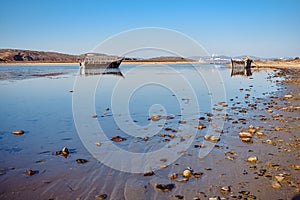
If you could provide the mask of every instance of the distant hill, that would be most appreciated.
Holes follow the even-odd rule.
[[[35,62],[48,63],[46,62],[53,63],[78,63],[80,59],[84,58],[84,55],[71,55],[62,53],[52,52],[35,51],[29,50],[9,49],[0,49],[0,63],[22,62]]]

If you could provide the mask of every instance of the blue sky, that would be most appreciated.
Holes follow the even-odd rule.
[[[211,53],[233,56],[238,55],[252,55],[266,57],[300,56],[300,0],[236,0],[178,1],[158,0],[144,1],[82,0],[2,0],[0,10],[0,48],[12,48],[53,51],[75,54],[79,54],[88,52],[101,42],[112,35],[134,28],[151,27],[159,27],[171,29],[181,32],[193,38],[203,46]]]

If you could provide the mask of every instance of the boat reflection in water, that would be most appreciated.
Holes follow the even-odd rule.
[[[80,68],[80,75],[90,76],[95,75],[113,75],[117,76],[124,77],[120,69],[118,68],[104,68],[92,69],[88,69]]]

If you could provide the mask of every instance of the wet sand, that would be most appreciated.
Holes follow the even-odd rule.
[[[107,195],[107,199],[208,199],[214,197],[229,199],[290,199],[299,192],[300,181],[300,130],[299,124],[300,100],[300,69],[276,69],[267,79],[278,84],[278,91],[264,93],[264,97],[258,98],[252,95],[257,86],[254,82],[244,87],[239,88],[240,96],[229,97],[230,101],[213,105],[213,109],[219,111],[226,109],[228,115],[222,116],[201,113],[200,123],[209,126],[211,118],[220,117],[225,117],[225,124],[223,128],[214,127],[215,131],[221,131],[220,141],[216,142],[214,149],[205,158],[199,159],[198,151],[207,147],[201,145],[205,139],[202,134],[197,137],[189,149],[181,152],[181,157],[174,163],[164,166],[165,161],[161,160],[162,168],[147,176],[140,173],[134,174],[117,171],[102,164],[91,156],[82,145],[76,133],[70,128],[61,133],[63,141],[59,140],[54,140],[43,145],[43,151],[34,147],[29,151],[34,154],[33,158],[29,155],[22,158],[23,163],[17,162],[19,158],[18,145],[14,147],[15,153],[2,153],[2,158],[0,176],[1,183],[0,190],[0,199],[101,199],[96,195]],[[65,144],[71,150],[67,159],[60,155],[55,155],[55,151],[59,151]],[[250,142],[243,142],[239,135],[242,131],[254,133]],[[141,139],[131,143],[122,143],[135,149],[135,146],[146,145],[147,141]],[[162,191],[156,186],[159,184],[174,184],[174,188],[169,191]],[[184,179],[182,173],[188,166],[194,170],[189,179]],[[30,177],[24,173],[29,168],[38,172]],[[83,158],[90,161],[81,165],[76,163],[77,158]],[[248,156],[255,156],[257,161],[247,162]],[[178,177],[171,180],[168,175],[176,173]],[[4,143],[1,143],[2,151],[9,151],[12,147],[3,150]],[[1,139],[6,134],[11,134],[2,130]],[[73,120],[70,118],[63,118],[62,125],[67,120]],[[34,133],[25,134],[26,137],[33,137]],[[170,137],[160,137],[161,142],[166,138],[173,139]],[[39,137],[37,133],[35,141],[39,142]],[[199,131],[206,132],[207,127]],[[56,132],[54,127],[49,131]],[[172,131],[164,131],[172,135]],[[49,114],[49,118],[56,117]],[[49,135],[49,140],[54,138]]]

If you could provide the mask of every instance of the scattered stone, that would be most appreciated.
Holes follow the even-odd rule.
[[[209,135],[205,135],[204,138],[205,140],[213,142],[217,142],[220,141],[220,137],[219,136]]]
[[[229,186],[225,186],[221,187],[221,192],[224,193],[229,193],[231,191],[231,187]]]
[[[271,187],[276,189],[281,188],[281,186],[279,182],[275,181],[273,181],[271,185]]]
[[[256,156],[250,156],[247,158],[247,162],[256,162],[258,160]]]
[[[199,178],[204,174],[201,172],[194,172],[193,175],[195,178]]]
[[[161,168],[167,168],[167,165],[164,164],[159,167]]]
[[[246,132],[240,132],[239,134],[240,138],[251,138],[254,136],[250,133]]]
[[[148,172],[144,173],[144,176],[151,176],[155,174],[153,171]]]
[[[283,174],[278,174],[280,175],[274,176],[274,178],[277,182],[281,182],[285,179],[284,178]]]
[[[95,196],[95,199],[98,200],[103,200],[107,199],[108,195],[106,194],[103,194]]]
[[[178,199],[184,199],[184,196],[180,195],[176,195],[174,196]]]
[[[220,200],[222,199],[218,196],[216,197],[210,197],[209,200]]]
[[[197,129],[201,130],[207,127],[205,126],[207,125],[202,124],[200,124],[195,128],[199,128]]]
[[[93,115],[92,118],[97,118],[98,116],[97,115]]]
[[[108,107],[107,106],[105,110],[108,111],[111,109]]]
[[[100,142],[96,142],[95,145],[97,146],[101,146],[101,143]]]
[[[61,155],[66,158],[67,158],[70,152],[69,151],[67,147],[65,147],[60,151],[56,151],[56,155]]]
[[[29,176],[33,176],[32,175],[36,174],[36,171],[30,170],[31,169],[27,170],[26,171],[25,173]]]
[[[253,143],[252,138],[241,138],[242,142],[249,143]]]
[[[261,137],[265,136],[265,134],[261,132],[256,132],[256,136]]]
[[[88,160],[84,159],[76,159],[76,162],[79,164],[83,164],[89,162]]]
[[[153,114],[150,118],[150,120],[154,121],[158,121],[162,118],[161,117],[160,115]]]
[[[169,179],[176,179],[178,177],[176,173],[171,173],[173,174],[168,175]]]
[[[177,179],[176,182],[186,182],[190,179],[186,178],[181,178],[183,179]]]
[[[183,171],[183,175],[184,177],[189,178],[191,176],[192,172],[189,170],[187,169]]]
[[[22,130],[16,130],[12,132],[12,134],[16,135],[20,135],[19,136],[24,134],[24,131]]]
[[[121,142],[126,140],[127,139],[120,136],[116,135],[117,136],[112,136],[112,139],[111,140],[115,142]]]
[[[155,188],[164,192],[169,192],[173,189],[175,188],[175,184],[171,183],[172,184],[156,184]]]
[[[289,99],[293,97],[292,95],[285,95],[284,97],[285,99]]]
[[[73,93],[75,91],[73,90],[69,90],[70,93]]]
[[[216,142],[220,141],[220,137],[216,136],[214,136],[214,135],[210,137],[210,141],[215,142]]]
[[[179,120],[178,124],[179,123],[180,124],[184,124],[188,123],[184,120]]]

